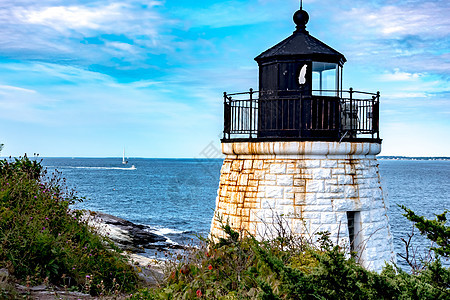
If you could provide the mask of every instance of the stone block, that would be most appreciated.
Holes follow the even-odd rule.
[[[284,192],[287,193],[294,193],[294,187],[290,186],[285,186],[284,188]]]
[[[304,179],[294,179],[293,181],[293,185],[296,187],[302,187],[306,185],[306,180]]]
[[[277,175],[273,174],[270,174],[266,173],[264,179],[266,181],[276,181],[277,179]]]
[[[332,212],[332,206],[328,204],[329,205],[305,205],[303,208],[304,211],[307,212]]]
[[[344,188],[344,197],[347,198],[357,198],[358,196],[358,191],[356,186],[352,185],[346,185]]]
[[[321,219],[321,213],[315,212],[304,212],[302,215],[303,219],[308,220],[317,220],[319,223]]]
[[[306,194],[302,193],[294,193],[295,204],[298,205],[302,205],[307,203],[305,198]],[[315,197],[314,200],[315,202]]]
[[[244,160],[244,163],[243,168],[246,169],[252,169],[253,165],[253,160],[246,159],[248,160]]]
[[[356,175],[356,170],[354,166],[354,165],[347,164],[346,166],[345,164],[345,170],[346,174],[351,175]]]
[[[232,194],[231,201],[233,203],[242,203],[244,200],[245,193],[243,192],[236,192]]]
[[[332,169],[332,176],[337,175],[342,175],[346,174],[345,169],[346,168],[336,168]]]
[[[265,190],[267,199],[268,198],[283,198],[283,187],[275,186],[267,186]]]
[[[227,195],[227,191],[226,186],[224,187],[219,189],[219,195],[225,197]]]
[[[325,199],[330,200],[342,198],[342,196],[336,193],[329,193],[323,192],[325,193],[318,193],[316,197],[318,198],[316,199]]]
[[[305,168],[311,169],[312,168],[319,168],[321,163],[321,160],[317,159],[306,159],[308,160],[304,160],[304,164]]]
[[[277,175],[276,179],[277,183],[277,185],[282,186],[292,186],[293,184],[293,176],[291,175]]]
[[[263,168],[264,164],[264,161],[262,160],[254,160],[253,163],[253,169],[258,169],[258,170]]]
[[[285,174],[286,172],[286,164],[271,164],[270,167],[270,173],[273,174]]]
[[[260,183],[263,184],[267,186],[271,186],[276,185],[276,181],[274,180],[265,180]]]
[[[248,175],[246,174],[241,174],[238,179],[238,185],[245,186],[247,186],[248,182]]]
[[[286,192],[285,190],[284,197],[286,199],[293,199],[295,198],[295,194],[292,192]]]
[[[224,162],[222,166],[221,171],[222,174],[227,173],[229,173],[231,169],[231,162]]]
[[[299,195],[301,195],[306,203],[306,205],[315,205],[317,201],[316,193],[302,193]],[[296,194],[296,198],[297,200],[297,195],[299,194]]]
[[[247,186],[246,189],[246,191],[253,192],[257,192],[258,188],[253,186]]]
[[[263,190],[262,192],[260,188],[256,195],[257,198],[264,198],[265,197],[265,193]]]
[[[248,182],[248,186],[254,186],[254,187],[258,186],[259,181],[257,180],[249,180]]]
[[[332,199],[328,199],[320,198],[320,196],[317,196],[316,200],[316,204],[314,205],[324,205],[332,207],[332,201],[335,201]]]
[[[336,214],[333,212],[322,212],[320,215],[321,223],[324,224],[336,224]]]
[[[373,192],[372,196],[375,201],[378,201],[383,199],[383,192],[381,188],[381,186],[377,187],[379,188],[375,188],[372,190]]]
[[[293,188],[293,192],[296,193],[305,193],[306,191],[306,187],[298,187],[294,186]]]
[[[292,168],[287,168],[286,173],[287,174],[298,174],[300,173],[300,169]]]
[[[355,203],[353,200],[349,199],[339,199],[333,201],[333,209],[336,211],[345,212],[350,211],[354,211],[355,209]]]
[[[243,192],[247,191],[247,186],[244,186],[241,185],[237,186],[237,191],[239,192]]]
[[[330,179],[331,177],[331,169],[320,168],[318,169],[314,169],[312,173],[314,179]]]
[[[337,160],[329,159],[325,159],[321,161],[321,167],[324,168],[337,168],[338,164]]]
[[[337,183],[341,185],[349,185],[354,184],[353,176],[349,175],[338,175],[337,179]]]
[[[237,181],[239,176],[239,173],[235,171],[232,171],[230,174],[229,180],[233,181]]]
[[[310,180],[306,181],[306,192],[310,193],[311,192],[324,192],[324,181],[322,180]]]
[[[243,162],[244,164],[243,160],[234,160],[232,164],[231,169],[233,171],[238,171],[238,172],[242,171],[243,167]]]
[[[360,188],[359,191],[359,197],[360,199],[365,198],[372,198],[373,194],[373,192],[374,190],[370,188]]]
[[[360,219],[361,223],[366,224],[366,226],[364,226],[364,230],[365,229],[367,225],[371,223],[371,218],[370,211],[361,211],[360,214]]]
[[[281,199],[277,199],[276,202],[277,205],[288,205],[293,207],[293,200],[291,199],[287,199],[283,198]]]
[[[263,180],[266,172],[263,170],[255,170],[254,175],[254,179],[259,180]]]
[[[344,186],[342,185],[330,185],[326,183],[325,184],[325,192],[328,193],[343,194],[344,188]]]

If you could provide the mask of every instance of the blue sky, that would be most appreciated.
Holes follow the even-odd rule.
[[[244,91],[251,87],[257,89],[257,65],[253,58],[291,34],[294,29],[292,15],[298,8],[298,0],[203,1],[185,0],[148,1],[140,0],[13,0],[0,0],[0,142],[5,144],[1,156],[38,153],[42,156],[93,157],[121,156],[124,145],[130,157],[209,157],[220,145],[219,138],[222,128],[222,93]],[[381,91],[381,136],[383,140],[382,155],[435,156],[450,156],[450,1],[446,1],[305,0],[303,5],[311,17],[307,27],[311,34],[344,54],[347,59],[344,69],[344,87],[373,92]]]

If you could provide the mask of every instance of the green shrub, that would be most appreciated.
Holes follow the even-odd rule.
[[[429,265],[423,272],[413,275],[405,272],[393,265],[387,265],[381,274],[366,270],[352,258],[348,258],[337,245],[333,247],[327,233],[321,233],[320,244],[316,247],[296,237],[279,237],[271,241],[260,242],[252,237],[241,237],[226,224],[222,227],[228,235],[228,239],[220,239],[218,243],[205,240],[201,247],[191,250],[183,256],[178,255],[167,273],[167,281],[158,289],[143,289],[133,295],[132,299],[314,299],[450,299],[449,284],[449,269],[443,267],[438,260]]]
[[[57,173],[49,177],[39,161],[29,160],[26,156],[12,161],[4,160],[0,161],[0,268],[6,268],[18,279],[29,284],[35,284],[47,281],[52,284],[70,287],[75,287],[91,294],[99,294],[103,292],[116,290],[125,291],[135,290],[138,279],[133,269],[115,246],[108,240],[95,234],[85,221],[81,220],[82,212],[70,210],[70,205],[82,200],[74,192],[66,189],[65,180]]]

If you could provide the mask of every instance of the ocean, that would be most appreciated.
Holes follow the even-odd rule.
[[[222,159],[158,159],[130,158],[128,165],[122,165],[122,158],[44,158],[42,163],[50,172],[56,169],[67,179],[67,184],[78,192],[78,196],[84,197],[84,201],[74,207],[99,211],[125,219],[135,223],[147,225],[149,229],[165,237],[174,243],[183,244],[190,242],[196,235],[207,236],[214,211]],[[402,215],[403,211],[397,205],[404,205],[419,214],[431,218],[436,214],[450,208],[450,160],[379,159],[382,186],[389,209],[388,214],[396,252],[404,253],[404,244],[401,239],[407,239],[407,235],[411,233],[412,224]],[[430,244],[424,239],[419,237],[416,243],[419,254]],[[149,251],[147,255],[152,256],[155,251]]]

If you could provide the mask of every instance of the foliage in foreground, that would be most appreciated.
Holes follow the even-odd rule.
[[[439,258],[431,263],[420,273],[413,275],[405,272],[393,265],[386,265],[381,274],[365,270],[352,258],[347,258],[338,246],[333,246],[326,233],[322,233],[320,247],[314,247],[297,238],[291,237],[284,238],[280,237],[270,242],[259,242],[251,237],[240,238],[239,234],[226,225],[224,229],[228,235],[228,239],[223,239],[218,243],[207,241],[202,247],[191,251],[186,257],[179,257],[168,274],[167,280],[160,289],[145,289],[134,295],[132,299],[195,299],[199,298],[212,299],[450,299],[450,270],[442,266]]]
[[[421,234],[426,236],[432,242],[436,243],[436,247],[431,247],[431,250],[435,252],[437,256],[438,255],[445,257],[450,257],[450,226],[446,226],[447,219],[446,214],[449,212],[446,210],[440,214],[436,215],[436,218],[432,220],[427,219],[422,216],[419,216],[409,209],[403,205],[399,206],[406,212],[403,214],[407,219],[413,222],[415,227],[419,230]]]
[[[60,178],[59,174],[52,176],[47,176],[40,163],[24,157],[13,161],[4,160],[0,161],[0,268],[7,268],[10,274],[25,284],[36,284],[45,282],[96,294],[104,293],[110,291],[131,291],[136,289],[137,276],[116,247],[106,239],[93,233],[85,221],[80,220],[81,212],[69,210],[69,205],[81,200],[71,191],[67,190],[64,179]]]

